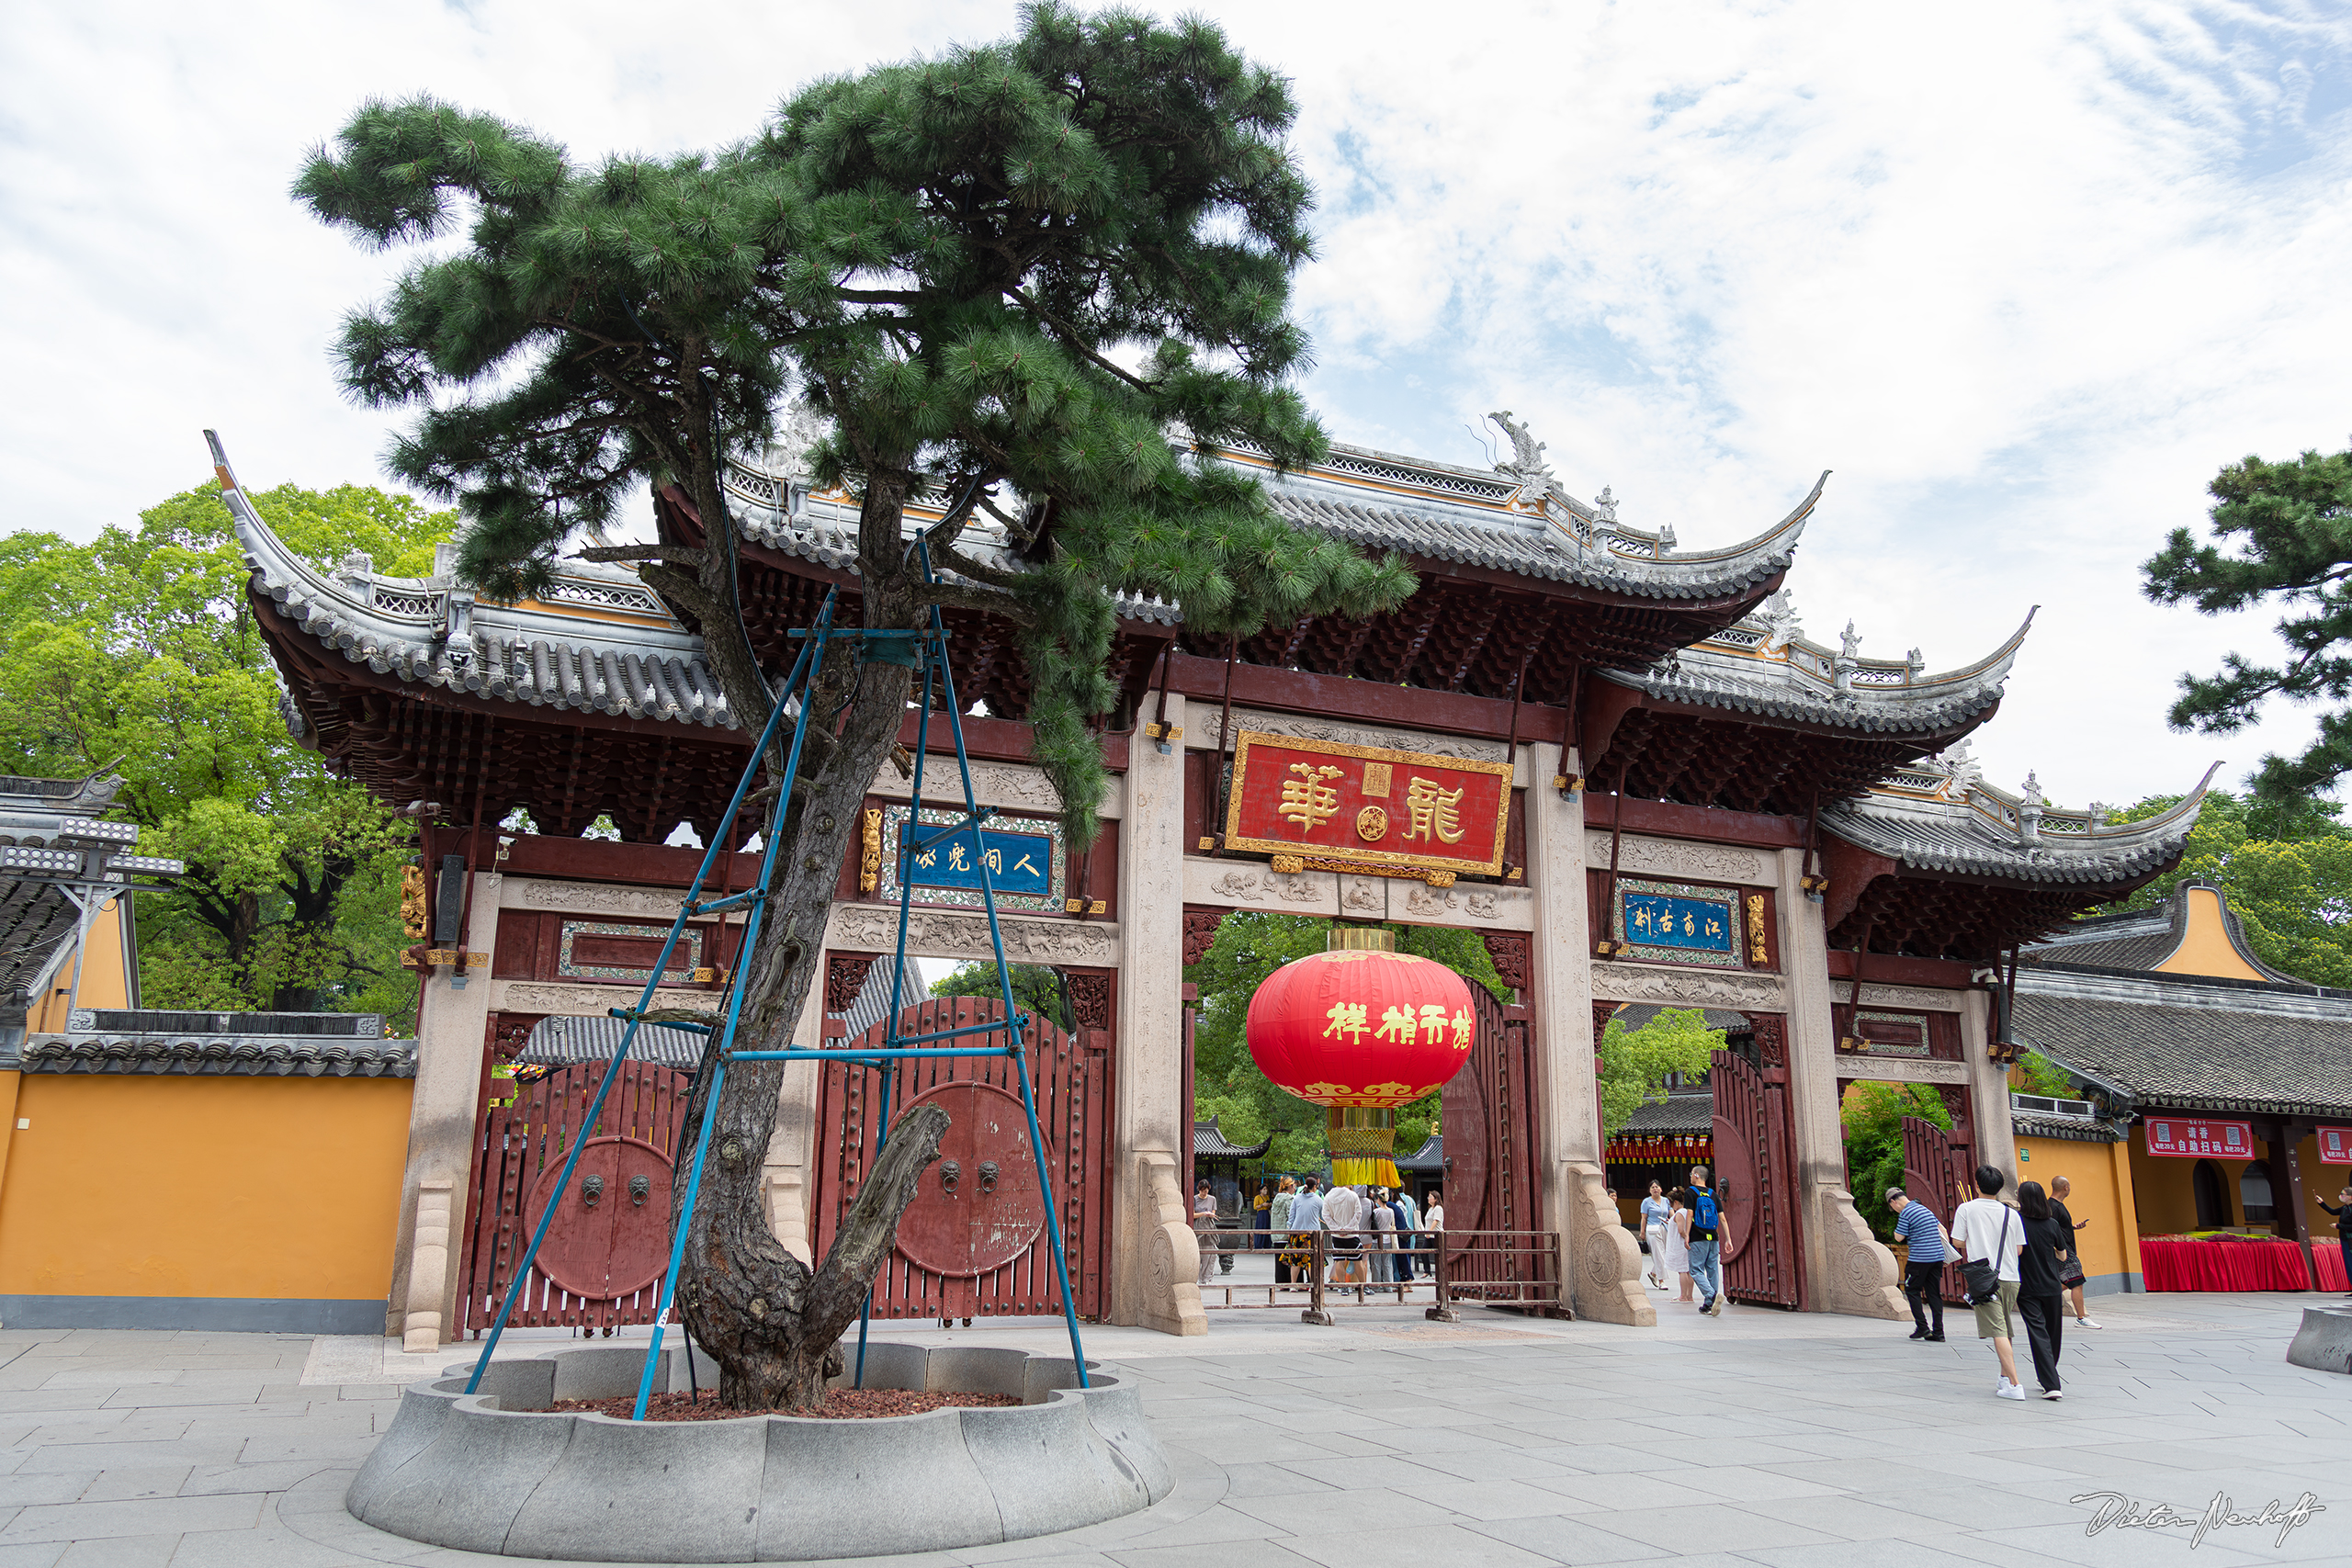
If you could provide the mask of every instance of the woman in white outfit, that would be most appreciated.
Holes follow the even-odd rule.
[[[1679,1300],[1686,1303],[1692,1299],[1692,1283],[1689,1271],[1688,1234],[1691,1217],[1687,1191],[1678,1186],[1670,1197],[1671,1215],[1666,1240],[1666,1269],[1679,1280]]]
[[[1648,1249],[1650,1283],[1662,1290],[1668,1286],[1665,1237],[1669,1225],[1671,1208],[1664,1197],[1662,1184],[1655,1179],[1649,1185],[1648,1196],[1641,1203],[1641,1218]]]

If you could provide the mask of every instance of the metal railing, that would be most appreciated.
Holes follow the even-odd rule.
[[[1237,1281],[1222,1274],[1199,1286],[1204,1309],[1261,1309],[1299,1303],[1302,1322],[1330,1325],[1330,1305],[1351,1299],[1356,1305],[1429,1301],[1424,1315],[1434,1322],[1458,1322],[1455,1303],[1510,1308],[1565,1318],[1571,1314],[1561,1292],[1560,1236],[1552,1232],[1422,1230],[1401,1238],[1392,1230],[1287,1232],[1287,1240],[1257,1243],[1270,1233],[1218,1226],[1193,1233],[1203,1254],[1220,1258],[1267,1255],[1294,1277],[1268,1281]],[[1397,1262],[1406,1264],[1407,1278],[1396,1278]]]

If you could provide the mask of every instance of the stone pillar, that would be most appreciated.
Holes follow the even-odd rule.
[[[454,1336],[447,1327],[441,1303],[449,1284],[449,1241],[454,1224],[451,1183],[444,1180],[427,1180],[421,1184],[413,1219],[413,1245],[406,1298],[407,1309],[401,1348],[408,1353],[432,1352]]]
[[[1522,763],[1529,882],[1535,897],[1535,927],[1531,956],[1534,1034],[1540,1078],[1538,1169],[1548,1221],[1561,1235],[1563,1289],[1579,1317],[1650,1327],[1657,1315],[1640,1282],[1641,1253],[1607,1193],[1595,1072],[1583,795],[1551,787],[1561,763],[1560,748],[1547,743],[1526,746]]]
[[[1803,851],[1780,851],[1778,897],[1781,955],[1786,985],[1793,1174],[1809,1301],[1815,1309],[1895,1319],[1907,1317],[1892,1251],[1871,1235],[1847,1190],[1838,1083],[1838,1068],[1832,1006],[1840,994],[1828,976],[1824,908],[1801,890]]]
[[[787,1252],[814,1266],[812,1251],[813,1223],[808,1206],[814,1185],[808,1177],[820,1137],[815,1120],[819,1065],[810,1061],[787,1063],[780,1084],[776,1121],[764,1160],[765,1201],[771,1230]],[[820,1046],[825,1021],[825,962],[821,957],[791,1041],[795,1046]]]
[[[1189,1138],[1191,1129],[1179,1126],[1182,1086],[1182,991],[1183,867],[1184,749],[1180,739],[1165,752],[1138,733],[1130,744],[1120,840],[1119,886],[1121,942],[1114,1077],[1115,1091],[1111,1321],[1191,1336],[1207,1331],[1194,1282],[1197,1257],[1178,1185],[1180,1138]],[[1184,699],[1169,696],[1166,721],[1180,728],[1187,721]]]
[[[1979,1161],[1995,1166],[2009,1176],[2011,1195],[2020,1177],[2008,1100],[2008,1068],[1989,1059],[1992,995],[1987,991],[1971,990],[1964,993],[1961,1019],[1962,1045]]]
[[[466,971],[469,982],[461,988],[453,985],[450,971],[435,971],[420,986],[422,1022],[391,1287],[387,1328],[408,1341],[412,1311],[425,1312],[412,1287],[425,1243],[419,1227],[420,1201],[426,1183],[443,1183],[450,1192],[448,1225],[462,1225],[466,1217],[463,1196],[470,1172],[472,1136],[481,1111],[479,1098],[492,987],[487,968]],[[503,876],[495,872],[476,873],[464,952],[494,953]],[[454,1325],[457,1270],[447,1268],[444,1254],[437,1323],[430,1325],[446,1343]]]

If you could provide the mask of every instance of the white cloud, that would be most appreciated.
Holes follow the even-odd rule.
[[[2300,739],[2300,715],[2227,741],[2169,735],[2160,722],[2175,674],[2263,639],[2261,620],[2216,623],[2144,604],[2134,570],[2170,527],[2201,521],[2203,484],[2222,461],[2338,445],[2352,429],[2340,369],[2352,313],[2335,280],[2346,247],[2347,114],[2342,6],[1984,5],[1962,9],[1810,2],[1801,5],[1211,6],[1245,47],[1296,79],[1300,152],[1323,194],[1321,257],[1300,280],[1320,360],[1307,388],[1337,438],[1467,462],[1486,459],[1465,425],[1504,407],[1532,422],[1574,490],[1613,485],[1632,522],[1672,522],[1685,543],[1726,542],[1776,519],[1825,467],[1838,469],[1792,580],[1816,635],[1855,617],[1873,653],[1921,646],[1936,668],[1974,659],[2037,602],[2046,605],[2003,710],[1979,745],[2001,780],[2034,768],[2058,800],[2131,799]],[[11,88],[0,107],[0,299],[14,526],[85,535],[202,477],[201,427],[218,425],[249,480],[323,484],[374,476],[386,423],[337,399],[325,354],[342,311],[380,289],[394,263],[354,251],[285,199],[303,146],[329,133],[361,96],[425,91],[526,122],[582,152],[706,146],[745,132],[797,82],[1011,28],[1010,6],[708,6],[690,14],[492,0],[469,7],[246,4],[227,19],[164,6],[13,7],[0,23]]]

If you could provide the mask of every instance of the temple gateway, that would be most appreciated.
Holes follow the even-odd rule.
[[[980,798],[1029,870],[1000,903],[1011,958],[1059,971],[1075,1027],[1039,1029],[1032,1058],[1079,1312],[1189,1334],[1205,1325],[1180,1184],[1191,1147],[1183,971],[1235,908],[1476,931],[1516,999],[1479,1009],[1471,1063],[1445,1090],[1443,1145],[1449,1225],[1521,1235],[1566,1310],[1614,1323],[1650,1324],[1636,1247],[1609,1192],[1595,1079],[1596,1038],[1621,1004],[1704,1007],[1735,1025],[1713,1075],[1712,1150],[1726,1195],[1725,1278],[1735,1302],[1900,1317],[1895,1267],[1849,1197],[1838,1107],[1853,1080],[1934,1085],[1952,1124],[1914,1130],[1911,1181],[1948,1215],[1952,1184],[1980,1159],[2015,1169],[2005,1027],[2018,951],[2174,865],[2203,791],[2158,818],[2120,826],[1984,782],[1965,741],[1995,715],[2025,626],[1950,671],[1804,637],[1784,582],[1824,487],[1747,541],[1693,549],[1567,493],[1516,425],[1514,462],[1481,470],[1337,446],[1323,464],[1281,475],[1248,451],[1203,456],[1261,472],[1271,505],[1296,525],[1408,559],[1420,585],[1398,611],[1364,621],[1317,616],[1234,643],[1191,634],[1180,604],[1122,600],[1105,749],[1117,780],[1092,847],[1064,843],[1023,724],[1028,681],[1011,626],[948,610],[956,688],[992,716],[967,720]],[[360,556],[322,574],[271,536],[215,448],[295,736],[420,824],[422,1014],[387,1326],[419,1350],[483,1328],[544,1206],[548,1139],[568,1137],[612,1039],[606,1013],[643,987],[698,855],[666,840],[716,824],[750,746],[682,618],[627,570],[573,566],[542,599],[492,604],[449,576],[390,580]],[[552,1231],[514,1321],[597,1330],[650,1315],[690,1036],[633,1063],[582,1159],[596,1193]],[[727,479],[751,637],[773,665],[831,589],[856,614],[855,498],[747,459]],[[800,1042],[856,1039],[889,1005],[866,973],[894,943],[900,826],[949,805],[955,769],[929,768],[942,798],[919,802],[886,766],[838,881],[824,980],[800,1019]],[[1035,1225],[959,1226],[927,1183],[875,1296],[878,1315],[965,1317],[1059,1310]],[[765,1165],[773,1227],[800,1254],[823,1247],[865,1172],[864,1072],[796,1065]],[[967,961],[989,953],[975,891],[924,874],[909,952]],[[662,1006],[709,1006],[738,932],[717,919],[690,928],[660,993]],[[997,1091],[980,1065],[956,1063],[902,1091],[969,1109]],[[698,544],[707,522],[673,491],[654,497],[661,537]],[[1029,1169],[1027,1148],[973,1145],[965,1158]],[[899,998],[949,1020],[989,1004]]]

